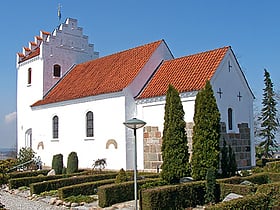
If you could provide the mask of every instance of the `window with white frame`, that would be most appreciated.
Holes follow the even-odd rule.
[[[88,111],[86,114],[86,137],[93,137],[94,135],[94,118],[93,113],[92,111]]]
[[[52,129],[53,139],[58,139],[59,133],[59,120],[58,116],[54,116],[52,120]]]

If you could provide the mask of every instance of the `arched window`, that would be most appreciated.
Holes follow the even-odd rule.
[[[228,108],[228,129],[231,130],[233,129],[233,112],[232,108]]]
[[[55,64],[53,68],[53,76],[56,77],[61,77],[61,66],[57,64]]]
[[[30,67],[28,70],[28,77],[27,82],[30,86],[31,82],[32,70]]]
[[[53,134],[53,139],[57,139],[58,138],[58,134],[59,130],[58,131],[59,127],[59,120],[58,116],[54,116],[52,120]]]
[[[94,122],[93,112],[89,111],[86,114],[86,137],[93,137],[94,135],[94,131],[93,120]]]

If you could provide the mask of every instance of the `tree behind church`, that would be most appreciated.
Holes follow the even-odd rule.
[[[163,160],[161,176],[163,179],[169,183],[178,183],[181,177],[190,176],[190,169],[189,158],[187,137],[185,128],[186,124],[184,120],[184,112],[183,108],[178,91],[170,84],[167,92],[165,108],[164,124],[162,150],[162,156]]]
[[[199,92],[196,97],[195,104],[194,123],[192,143],[193,147],[191,163],[192,167],[192,177],[196,180],[201,180],[205,179],[208,168],[214,167],[217,172],[219,165],[219,150],[220,128],[220,115],[211,85],[209,81],[207,81],[204,89]]]
[[[264,148],[264,156],[267,158],[272,156],[273,154],[272,150],[270,150],[274,147],[277,147],[277,143],[275,139],[275,135],[279,125],[277,118],[277,111],[276,107],[277,103],[275,99],[275,94],[273,88],[273,84],[270,78],[270,74],[269,73],[265,68],[264,73],[264,81],[265,87],[263,90],[263,96],[262,105],[263,107],[261,111],[261,116],[257,119],[261,122],[261,126],[260,130],[259,135],[263,140],[259,145],[260,147]]]

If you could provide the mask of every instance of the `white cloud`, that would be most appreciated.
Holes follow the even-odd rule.
[[[11,112],[13,113],[10,113],[6,115],[5,116],[5,123],[8,124],[14,122],[16,119],[17,113],[15,112]]]

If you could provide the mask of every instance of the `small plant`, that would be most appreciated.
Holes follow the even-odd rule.
[[[18,190],[23,191],[29,190],[30,188],[26,186],[22,186],[18,188]]]
[[[120,170],[117,176],[116,177],[115,183],[119,183],[124,182],[128,180],[128,178],[126,174],[126,173],[123,168],[121,169]]]
[[[86,203],[90,203],[97,200],[96,198],[89,196],[81,195],[77,195],[79,196],[71,196],[64,199],[66,202],[77,203],[85,202]]]
[[[214,167],[212,167],[207,170],[206,179],[206,192],[204,197],[205,199],[205,203],[207,203],[211,204],[215,203],[215,199],[216,183],[216,171]]]
[[[69,174],[73,173],[78,172],[78,157],[76,152],[71,152],[68,157],[67,166],[66,173]]]
[[[25,169],[31,169],[35,168],[35,164],[33,160],[34,156],[35,158],[35,152],[31,149],[33,148],[27,147],[22,147],[19,152],[17,160],[17,165],[22,165],[22,168]]]
[[[63,166],[63,155],[61,154],[57,154],[53,156],[52,165],[52,169],[56,170],[55,171],[55,174],[62,174]]]
[[[95,160],[92,166],[93,166],[93,170],[98,169],[101,171],[103,169],[104,169],[107,164],[106,163],[106,159],[104,158],[100,159]]]
[[[49,190],[51,191],[47,191],[40,193],[40,196],[57,196],[58,195],[58,191],[56,190]]]

